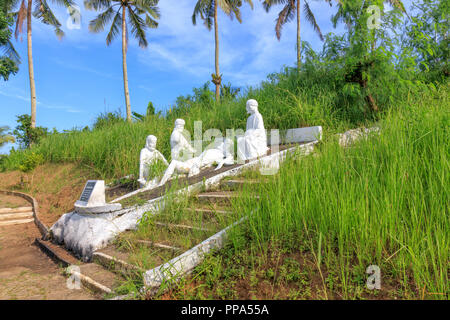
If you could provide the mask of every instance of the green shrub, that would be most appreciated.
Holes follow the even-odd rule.
[[[29,172],[35,169],[36,167],[44,162],[44,158],[41,154],[34,152],[27,152],[22,160],[20,165],[18,167],[19,170],[23,172]]]

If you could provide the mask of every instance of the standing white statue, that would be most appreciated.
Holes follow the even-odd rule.
[[[185,174],[189,177],[198,174],[202,170],[211,166],[216,163],[218,164],[216,170],[220,169],[224,165],[231,165],[234,163],[233,154],[233,143],[230,139],[226,139],[215,147],[204,151],[197,157],[184,161],[172,160],[160,182],[160,186],[166,183],[175,173]]]
[[[174,129],[172,133],[170,138],[171,152],[171,156],[172,160],[190,159],[190,157],[186,154],[194,154],[195,150],[186,139],[182,133],[184,129],[185,121],[182,119],[176,119]]]
[[[157,186],[159,181],[159,177],[153,177],[153,179],[149,181],[149,167],[154,161],[161,160],[164,164],[169,165],[167,161],[163,155],[156,149],[157,139],[154,135],[149,135],[146,139],[146,143],[145,147],[141,150],[140,155],[140,160],[139,177],[138,181],[142,187]]]
[[[247,120],[246,129],[245,135],[237,138],[237,153],[238,159],[243,160],[253,159],[266,154],[268,150],[267,143],[267,138],[262,116],[258,111],[258,105],[257,100],[251,99],[246,102],[246,110],[250,115]]]

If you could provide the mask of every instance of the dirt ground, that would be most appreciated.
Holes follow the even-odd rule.
[[[62,300],[66,299],[77,300],[94,299],[85,289],[75,290],[68,289],[66,285],[66,277],[62,274],[62,270],[35,245],[33,244],[35,239],[42,236],[33,222],[27,224],[4,226],[0,226],[0,299],[5,300]],[[5,207],[4,203],[9,203],[14,202],[14,197],[0,195],[0,207]]]

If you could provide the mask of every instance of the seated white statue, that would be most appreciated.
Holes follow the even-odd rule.
[[[258,105],[257,100],[251,99],[246,102],[246,108],[247,112],[251,114],[247,119],[246,130],[245,135],[237,138],[237,153],[238,159],[242,160],[246,160],[256,158],[267,154],[268,149],[267,144],[267,138],[262,116],[258,111]]]
[[[160,182],[160,186],[164,184],[175,174],[187,174],[189,177],[198,174],[202,170],[208,168],[216,163],[218,164],[216,170],[220,169],[224,165],[231,165],[234,163],[233,154],[233,143],[230,139],[226,139],[215,147],[206,150],[198,156],[185,161],[172,160]]]
[[[138,181],[142,187],[152,187],[157,186],[159,181],[159,177],[153,177],[153,179],[149,181],[149,167],[154,161],[161,160],[164,164],[169,165],[167,161],[163,155],[156,149],[157,139],[154,135],[149,135],[146,139],[146,143],[145,147],[141,150],[140,155],[140,160],[139,177]]]
[[[186,160],[190,158],[189,154],[194,154],[195,150],[183,135],[182,133],[184,129],[185,121],[182,119],[177,119],[175,122],[175,126],[170,138],[171,152],[171,156],[172,160]]]

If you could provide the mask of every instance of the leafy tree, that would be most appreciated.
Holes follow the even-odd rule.
[[[106,38],[106,42],[108,47],[121,30],[122,37],[122,60],[124,89],[127,117],[127,121],[132,122],[132,117],[131,108],[128,85],[128,78],[126,58],[128,33],[127,29],[127,14],[128,16],[128,22],[131,27],[131,33],[138,41],[140,47],[145,48],[148,46],[146,35],[146,28],[157,28],[158,24],[156,20],[160,18],[159,9],[157,7],[159,0],[137,0],[133,1],[123,0],[85,0],[84,4],[87,9],[91,10],[104,11],[89,23],[89,31],[96,33],[103,31],[106,25],[112,21],[111,26]]]
[[[18,125],[13,132],[13,136],[14,135],[21,148],[28,148],[32,145],[39,142],[41,138],[49,135],[48,128],[42,127],[32,127],[31,122],[31,116],[27,114],[24,114],[17,116],[17,121]]]
[[[219,46],[218,23],[218,8],[220,7],[224,13],[232,19],[234,15],[240,23],[242,22],[240,8],[242,5],[242,0],[197,0],[192,17],[193,24],[196,25],[198,16],[203,20],[208,30],[210,31],[214,22],[215,40],[215,74],[212,74],[212,83],[214,83],[216,88],[215,93],[216,102],[220,102],[220,90],[222,78],[219,69]],[[253,10],[253,4],[251,0],[243,0],[247,2]]]
[[[148,104],[146,114],[147,116],[152,115],[156,114],[155,113],[155,109],[152,102],[150,101]]]
[[[18,65],[20,62],[19,56],[11,42],[12,33],[10,29],[13,23],[12,17],[7,16],[7,2],[4,0],[0,0],[0,48],[2,51],[3,56],[0,56],[0,76],[6,81],[8,80],[10,75],[18,73]]]
[[[36,128],[36,106],[37,102],[35,84],[32,50],[32,16],[45,24],[53,26],[56,35],[60,40],[65,35],[61,28],[61,24],[58,20],[45,0],[21,0],[12,0],[13,8],[20,4],[18,11],[14,13],[16,21],[15,35],[16,39],[24,30],[23,25],[26,21],[27,25],[27,48],[28,58],[29,76],[31,96],[31,128]],[[53,2],[68,9],[74,19],[80,16],[79,12],[72,0],[53,0]],[[34,10],[32,11],[33,3],[34,5]]]
[[[15,143],[15,137],[10,134],[5,132],[10,129],[9,128],[8,126],[3,126],[1,127],[0,128],[0,147],[3,147],[5,144],[10,143]]]
[[[371,110],[376,112],[380,109],[370,89],[370,81],[378,75],[388,74],[390,70],[394,72],[392,69],[395,49],[399,44],[395,43],[396,39],[392,34],[401,22],[400,16],[406,12],[403,3],[399,0],[340,0],[338,3],[338,9],[336,14],[331,18],[335,28],[339,22],[345,23],[347,27],[347,35],[345,41],[342,37],[342,55],[345,59],[339,59],[343,64],[345,72],[344,80],[348,85],[343,88],[351,92],[357,90],[352,84],[356,84],[360,88],[358,91],[363,94],[368,105]],[[373,6],[376,6],[380,11],[379,21],[373,21],[374,17]],[[385,3],[391,4],[396,9],[389,13],[384,13]]]
[[[221,87],[221,92],[220,92],[222,100],[223,99],[235,99],[241,90],[241,88],[237,87],[233,87],[231,83],[227,83],[229,84],[223,84]]]
[[[439,80],[446,78],[450,75],[449,57],[450,53],[450,39],[449,35],[450,21],[450,2],[437,0],[424,0],[420,3],[414,2],[412,7],[416,10],[417,14],[411,18],[410,22],[407,26],[403,43],[405,50],[409,49],[416,55],[416,63],[419,67],[421,71],[428,71],[432,78]]]
[[[267,12],[275,5],[284,5],[283,9],[279,13],[278,18],[276,19],[275,30],[278,41],[281,37],[282,26],[288,22],[292,20],[296,17],[297,21],[297,67],[300,71],[301,61],[301,37],[300,33],[301,25],[301,0],[263,0],[263,6]],[[319,26],[317,23],[314,15],[310,8],[308,1],[304,0],[304,12],[308,21],[313,27],[319,36],[321,40],[323,40],[323,36]],[[327,2],[331,5],[331,0],[324,0]]]

